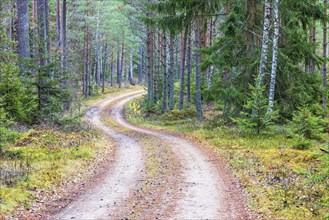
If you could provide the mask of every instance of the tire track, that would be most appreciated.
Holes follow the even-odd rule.
[[[123,113],[124,105],[141,95],[139,94],[126,98],[121,101],[112,108],[111,116],[117,123],[126,128],[139,132],[157,137],[161,139],[171,146],[175,154],[177,155],[182,167],[182,173],[184,180],[180,186],[184,195],[182,199],[177,202],[178,204],[173,213],[173,219],[241,219],[240,212],[233,206],[228,197],[228,187],[224,181],[222,180],[217,168],[203,153],[195,144],[184,139],[168,133],[159,131],[155,131],[148,129],[144,129],[131,124],[124,119]]]
[[[142,148],[135,140],[125,135],[119,133],[103,124],[100,119],[100,114],[105,107],[111,103],[126,97],[131,97],[132,95],[141,94],[141,90],[140,91],[128,93],[112,98],[106,100],[94,106],[86,112],[86,119],[99,129],[106,133],[117,143],[116,148],[114,165],[109,171],[101,184],[85,193],[79,198],[68,206],[60,213],[52,219],[106,219],[111,218],[111,214],[115,213],[115,210],[124,205],[120,202],[128,197],[130,192],[138,183],[139,174],[144,168],[144,164]]]

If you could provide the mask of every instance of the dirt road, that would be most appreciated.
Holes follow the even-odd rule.
[[[171,195],[162,200],[169,201],[167,205],[176,204],[169,216],[158,216],[156,217],[179,219],[241,219],[247,216],[244,211],[244,205],[237,192],[231,184],[230,180],[226,171],[221,170],[221,165],[211,159],[212,155],[196,144],[188,141],[178,136],[160,131],[155,131],[138,127],[129,123],[124,119],[123,112],[124,105],[133,99],[143,94],[142,90],[121,95],[117,97],[108,99],[96,105],[88,111],[86,115],[89,121],[98,128],[109,135],[117,144],[116,154],[114,164],[109,170],[104,181],[95,188],[87,192],[76,201],[63,210],[60,214],[55,217],[61,219],[108,219],[114,216],[122,218],[126,216],[117,216],[116,213],[121,213],[123,207],[130,207],[125,204],[130,201],[130,197],[136,188],[141,174],[140,173],[145,167],[145,159],[143,155],[144,146],[139,141],[124,133],[105,125],[100,119],[100,114],[106,107],[112,103],[110,110],[110,119],[117,123],[123,128],[145,135],[154,136],[171,149],[177,158],[180,165],[180,169],[176,171],[172,171],[169,175],[180,175],[181,179],[178,184],[172,184],[172,187],[177,189],[172,192],[179,192],[179,196]],[[156,216],[149,216],[142,216],[148,218],[155,218]],[[163,206],[154,208],[163,209]]]

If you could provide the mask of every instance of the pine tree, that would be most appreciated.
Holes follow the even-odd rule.
[[[26,0],[19,0],[17,1],[18,19],[17,31],[18,43],[18,52],[21,59],[20,64],[21,68],[20,75],[22,75],[26,69],[24,66],[25,66],[26,60],[23,60],[31,57],[30,56],[30,50],[29,29],[29,20],[28,5],[28,1]]]

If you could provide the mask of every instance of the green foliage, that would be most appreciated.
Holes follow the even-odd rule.
[[[306,150],[311,148],[312,146],[312,141],[311,141],[308,139],[303,136],[305,135],[297,135],[293,140],[292,146],[294,149],[301,150]]]
[[[2,103],[4,108],[7,113],[7,117],[15,120],[16,121],[26,123],[30,123],[32,119],[30,113],[36,110],[36,106],[35,101],[27,89],[27,81],[24,82],[22,78],[18,76],[19,74],[19,68],[13,63],[6,63],[0,62],[0,96],[2,96]]]
[[[40,122],[56,123],[62,119],[64,111],[64,106],[68,105],[72,102],[73,96],[72,91],[68,88],[63,87],[63,85],[67,79],[65,78],[54,78],[59,74],[57,69],[58,63],[56,62],[52,62],[47,65],[38,68],[38,76],[35,80],[34,84],[37,89],[37,96],[38,104],[37,111],[34,112],[35,118]]]
[[[189,108],[190,109],[177,110],[179,109],[174,109],[161,116],[161,120],[164,121],[174,121],[186,119],[191,119],[196,117],[196,113],[195,109]]]
[[[221,24],[219,28],[222,34],[218,37],[214,39],[214,43],[209,47],[201,50],[203,57],[202,69],[205,70],[210,67],[215,67],[216,71],[214,74],[210,89],[203,93],[205,101],[212,101],[212,97],[209,98],[209,94],[218,98],[229,107],[228,112],[232,111],[233,118],[243,107],[243,96],[251,91],[248,84],[254,84],[254,77],[258,70],[261,48],[257,38],[262,35],[263,15],[263,6],[261,1],[251,3],[240,1],[230,2],[230,12]],[[294,111],[304,104],[312,104],[321,102],[322,90],[320,74],[311,74],[307,68],[310,62],[319,67],[324,61],[317,52],[319,44],[310,42],[308,31],[318,21],[323,19],[322,6],[309,0],[305,1],[297,1],[290,0],[280,3],[280,19],[284,27],[280,32],[277,79],[275,95],[276,101],[276,106],[282,119],[290,119]],[[269,82],[268,74],[264,82]],[[270,61],[266,69],[270,69]]]
[[[277,117],[277,112],[275,111],[267,113],[268,105],[268,101],[264,94],[265,87],[254,87],[249,85],[251,93],[247,100],[246,104],[244,105],[245,111],[241,113],[241,117],[233,120],[238,124],[238,126],[241,130],[245,132],[251,132],[251,133],[255,132],[258,134],[267,131],[270,126],[274,124],[273,120],[274,121]]]
[[[304,107],[299,108],[297,112],[293,115],[293,119],[290,123],[290,127],[292,128],[293,132],[304,138],[309,139],[321,140],[324,129],[324,126],[325,122],[322,116],[315,114],[315,112],[311,110],[315,108],[313,108],[308,106],[304,106]]]
[[[0,157],[5,151],[6,144],[8,141],[12,141],[17,135],[17,133],[9,130],[8,127],[10,125],[11,121],[7,119],[7,114],[4,109],[3,107],[2,100],[4,99],[0,98]]]
[[[161,102],[155,103],[148,101],[147,97],[146,97],[141,101],[140,106],[142,113],[147,115],[147,116],[155,114],[157,115],[161,114]]]

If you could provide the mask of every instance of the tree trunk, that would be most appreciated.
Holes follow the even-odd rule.
[[[124,73],[125,59],[125,55],[124,57],[125,51],[125,45],[123,40],[122,45],[121,57],[121,61],[120,76],[120,80],[122,84],[122,76],[125,76],[122,74],[126,74]],[[124,79],[125,81],[125,78]],[[121,88],[121,85],[120,86]]]
[[[113,83],[113,75],[115,70],[114,67],[114,51],[112,46],[111,51],[111,71],[110,75],[111,73],[110,78],[110,85],[112,88],[114,84]]]
[[[197,114],[198,119],[202,119],[203,117],[202,105],[201,88],[201,81],[200,66],[200,62],[201,60],[199,52],[200,46],[200,20],[198,19],[196,20],[195,35],[195,46],[196,50],[195,54],[196,66],[195,80],[196,84],[196,98],[195,103]]]
[[[278,50],[279,30],[279,0],[274,0],[273,2],[274,24],[274,28],[273,47],[272,66],[269,93],[269,106],[267,111],[268,113],[273,111],[274,101],[275,90],[276,80],[277,71],[278,59]]]
[[[62,3],[62,29],[61,33],[62,33],[61,39],[62,43],[62,70],[65,71],[66,71],[67,67],[67,29],[66,25],[67,15],[67,0],[63,0]],[[89,8],[90,2],[88,1],[87,17],[88,15],[89,17]],[[90,31],[87,29],[87,38],[89,38],[88,32]],[[87,28],[88,28],[88,23],[85,24],[87,24]],[[88,50],[88,47],[87,48]]]
[[[157,33],[156,38],[158,39],[154,42],[155,44],[154,48],[155,47],[157,51],[157,52],[153,55],[157,57],[156,65],[155,65],[156,67],[154,75],[155,75],[154,80],[154,86],[155,102],[157,103],[160,99],[160,97],[162,93],[160,90],[160,81],[161,63],[161,34],[159,29],[157,29]]]
[[[23,74],[26,69],[24,63],[24,59],[29,58],[30,58],[30,53],[29,32],[29,20],[28,5],[28,1],[26,0],[17,0],[18,20],[17,36],[18,38],[18,51],[20,58],[20,76]]]
[[[106,75],[108,68],[108,58],[109,54],[108,49],[108,45],[106,42],[104,50],[104,58],[103,67],[102,82],[102,91],[104,94],[105,90],[105,87]]]
[[[97,7],[96,24],[96,71],[96,82],[99,87],[101,86],[101,76],[100,59],[101,59],[100,52],[99,28],[99,17],[100,15],[99,6],[95,6]]]
[[[259,87],[263,85],[263,82],[265,74],[267,61],[268,57],[269,41],[270,18],[270,15],[271,5],[269,0],[265,0],[265,3],[264,8],[265,6],[264,15],[263,33],[262,40],[262,44],[261,55],[259,72],[258,77],[256,82],[256,86]]]
[[[323,28],[323,56],[325,61],[323,65],[322,71],[323,77],[323,85],[325,92],[325,93],[322,98],[322,103],[325,108],[327,101],[327,95],[326,97],[327,91],[327,0],[324,0],[324,11]]]
[[[45,4],[45,37],[46,43],[45,41],[46,49],[46,64],[48,64],[50,59],[49,59],[51,54],[49,53],[51,52],[50,49],[50,38],[49,31],[50,33],[49,18],[49,4],[48,0],[44,0]]]
[[[38,17],[39,31],[39,46],[40,66],[45,66],[46,64],[46,57],[45,59],[46,53],[47,44],[46,41],[47,37],[46,35],[46,31],[45,12],[45,0],[37,0],[37,7],[38,13],[37,11]]]
[[[32,9],[32,15],[33,19],[31,25],[32,23],[33,34],[32,41],[33,45],[32,56],[34,60],[34,65],[37,66],[38,66],[38,41],[39,43],[38,34],[38,27],[37,22],[38,18],[37,11],[37,0],[33,0]]]
[[[133,84],[132,80],[133,78],[133,53],[131,49],[130,54],[130,59],[129,72],[128,79],[130,84]]]
[[[187,76],[187,102],[190,103],[191,103],[191,83],[192,65],[192,53],[191,49],[192,45],[192,39],[191,33],[192,35],[191,29],[189,32],[188,42],[187,53],[187,69],[188,67]]]
[[[171,111],[174,107],[174,69],[175,71],[174,62],[174,34],[172,33],[170,33],[169,46],[170,63],[169,72],[169,79],[168,86],[169,92],[168,90],[169,108]]]
[[[4,17],[2,23],[4,33],[6,33],[8,38],[11,40],[13,40],[13,31],[12,26],[13,22],[12,13],[13,7],[11,1],[5,1],[7,2],[3,2],[3,13]],[[7,46],[6,44],[8,50],[12,50],[12,46],[10,42]]]
[[[60,0],[56,0],[56,53],[59,54],[61,47],[61,2]]]
[[[87,98],[89,93],[89,71],[89,23],[88,25],[89,9],[90,3],[88,0],[87,5],[86,15],[85,22],[84,41],[84,94],[85,98]],[[63,0],[63,4],[64,2],[66,0]],[[64,27],[62,25],[63,29],[64,31]],[[64,21],[64,18],[63,16],[63,20]],[[64,45],[64,40],[63,43]],[[63,24],[65,23],[63,22]],[[63,37],[62,39],[64,39]],[[64,10],[64,7],[63,8]]]
[[[167,101],[168,93],[168,86],[167,77],[168,79],[167,72],[167,43],[166,34],[164,31],[162,34],[162,63],[163,81],[163,94],[162,107],[163,113],[166,113],[168,110],[168,99]]]
[[[148,101],[152,103],[154,102],[154,93],[153,95],[154,87],[154,81],[153,77],[154,73],[154,30],[152,27],[148,27]]]
[[[143,82],[143,71],[142,73],[143,65],[143,53],[142,46],[140,46],[138,52],[139,56],[138,71],[138,83],[140,86]]]
[[[185,69],[186,55],[187,37],[189,31],[189,27],[186,27],[185,30],[182,41],[183,41],[182,43],[181,60],[180,77],[180,94],[179,109],[182,110],[184,106],[184,99],[185,81]]]
[[[120,58],[121,50],[120,46],[118,46],[117,57],[117,83],[120,89],[121,87],[121,68],[123,67],[120,67],[121,61],[120,63]]]

